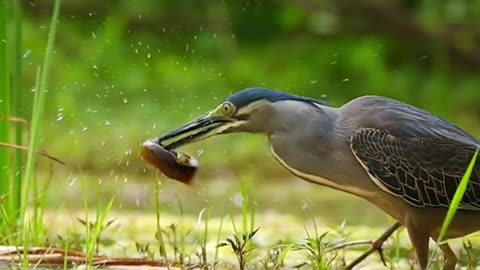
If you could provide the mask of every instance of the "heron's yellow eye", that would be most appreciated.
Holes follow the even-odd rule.
[[[228,102],[222,104],[221,108],[223,115],[229,117],[233,115],[235,108],[233,104]]]

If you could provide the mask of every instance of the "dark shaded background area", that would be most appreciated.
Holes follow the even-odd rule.
[[[125,171],[131,173],[144,173],[145,167],[138,155],[138,148],[144,140],[157,136],[208,110],[233,92],[247,87],[262,86],[326,100],[336,107],[353,98],[363,95],[382,95],[395,98],[429,110],[480,137],[480,1],[455,0],[441,1],[358,0],[243,1],[131,0],[101,1],[88,0],[83,1],[63,1],[50,91],[48,97],[47,119],[42,146],[47,151],[88,172]],[[273,178],[284,173],[272,160],[264,139],[243,135],[235,135],[188,147],[187,151],[199,157],[203,165],[202,173],[209,176],[244,172],[258,178]],[[25,85],[33,87],[36,66],[40,63],[46,41],[52,1],[24,1],[24,56],[26,75]],[[24,111],[27,116],[31,106],[26,106]]]

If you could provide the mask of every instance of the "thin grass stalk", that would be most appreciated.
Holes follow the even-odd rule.
[[[179,229],[180,233],[180,237],[179,242],[180,240],[179,260],[182,265],[183,265],[183,261],[184,259],[183,257],[185,253],[185,232],[186,234],[184,219],[184,209],[182,204],[180,198],[177,197],[178,204],[180,213],[180,224]]]
[[[70,246],[69,237],[66,237],[65,240],[66,240],[64,245],[63,247],[65,254],[63,264],[63,269],[66,270],[70,269],[69,266],[69,262],[68,257],[70,250]]]
[[[84,205],[83,206],[85,213],[84,221],[85,223],[85,238],[87,250],[88,250],[89,240],[90,242],[92,232],[91,231],[90,223],[89,218],[89,205],[87,193],[87,184],[85,179],[82,179],[81,181],[82,185],[83,201]]]
[[[36,219],[33,224],[36,226],[33,230],[33,237],[31,241],[35,245],[41,245],[45,243],[46,237],[46,229],[43,222],[44,212],[46,206],[47,194],[51,183],[53,178],[53,163],[50,162],[49,174],[46,182],[41,191],[36,194],[37,198],[33,201],[37,201],[36,202],[34,218]]]
[[[54,44],[60,7],[60,0],[55,0],[53,13],[50,26],[45,54],[42,71],[40,74],[40,79],[38,85],[39,86],[36,90],[36,100],[34,100],[30,132],[29,151],[26,165],[24,183],[22,187],[21,202],[22,200],[22,209],[25,209],[28,204],[28,199],[30,192],[30,187],[32,187],[34,191],[37,190],[36,183],[34,180],[34,174],[36,157],[33,153],[37,150],[40,137],[40,132],[45,104],[46,98],[46,94],[48,91],[48,82],[50,71],[52,55],[54,48]],[[35,209],[34,212],[34,216],[33,221],[37,220]],[[21,218],[24,218],[25,211],[22,211]],[[33,228],[38,228],[34,224]],[[33,197],[37,197],[35,193]]]
[[[10,114],[9,76],[8,49],[7,27],[8,23],[8,5],[9,1],[0,1],[0,115],[8,119]],[[8,196],[10,177],[10,149],[0,148],[0,196]],[[0,121],[0,142],[10,142],[9,133],[9,125],[8,121]],[[7,216],[10,216],[8,205],[7,208]],[[4,223],[5,219],[0,222]]]
[[[167,260],[167,256],[164,239],[163,240],[163,235],[161,227],[160,219],[161,217],[160,213],[161,209],[160,204],[160,187],[161,183],[159,180],[155,185],[155,195],[156,215],[156,231],[155,238],[157,239],[159,246],[159,255]]]
[[[15,237],[15,233],[13,230],[12,226],[10,225],[12,221],[11,222],[12,217],[10,216],[9,215],[8,211],[3,203],[1,204],[0,205],[0,220],[2,220],[2,222],[0,226],[0,238],[1,236],[0,243],[2,245],[14,245],[15,243],[14,239]]]
[[[215,270],[217,269],[218,259],[218,252],[219,248],[218,248],[221,242],[222,232],[223,225],[225,218],[224,218],[222,219],[221,219],[218,230],[217,231],[217,237],[216,241],[215,250],[213,261],[213,270]]]
[[[232,228],[235,235],[239,235],[239,233],[234,217],[231,215],[228,216],[230,217],[232,224]]]
[[[30,238],[31,240],[30,234],[31,230],[30,226],[32,225],[28,222],[28,219],[24,219],[23,222],[22,240],[23,254],[21,262],[21,265],[22,269],[29,269],[30,265],[27,254],[29,253],[29,248],[31,247],[31,243]]]
[[[242,218],[243,230],[243,234],[249,233],[248,232],[248,221],[249,201],[249,197],[247,184],[245,179],[244,178],[241,182],[241,186],[242,204]]]
[[[255,222],[256,206],[255,202],[251,197],[249,202],[250,214],[250,232],[253,232],[255,229]]]
[[[23,106],[22,97],[22,25],[22,16],[21,1],[11,0],[12,25],[10,32],[10,53],[11,59],[10,63],[11,71],[11,105],[12,103],[11,113],[16,117],[20,117]],[[14,159],[14,176],[9,179],[13,182],[10,185],[10,207],[16,218],[18,218],[19,214],[21,199],[21,189],[23,173],[23,157],[24,155],[22,151],[13,151]],[[14,132],[14,143],[17,145],[23,145],[23,135],[24,130],[23,125],[15,125]]]
[[[209,213],[209,208],[207,207],[202,210],[203,213],[203,210],[205,214],[204,219],[205,219],[204,226],[203,238],[202,249],[203,247],[202,255],[204,256],[202,260],[203,260],[205,270],[206,269],[208,269],[207,247],[208,241],[208,231]]]
[[[468,167],[459,184],[453,198],[448,210],[447,214],[443,223],[441,229],[439,236],[437,240],[437,243],[441,244],[443,241],[448,229],[452,222],[462,200],[464,194],[468,186],[469,181],[474,168],[476,164],[477,157],[480,149],[477,149],[474,154],[468,166]]]
[[[24,220],[28,205],[28,199],[30,192],[30,178],[33,178],[34,170],[33,165],[35,161],[35,155],[36,151],[33,147],[29,147],[27,153],[27,157],[25,173],[25,179],[23,180],[23,184],[21,188],[22,190],[20,213],[20,220]],[[36,91],[34,92],[32,112],[33,116],[37,110],[39,97],[40,93],[38,89],[40,82],[41,72],[41,68],[37,66],[36,74],[35,87]],[[30,136],[30,146],[32,146],[32,140],[33,136]],[[33,121],[32,123],[32,129],[33,127]]]

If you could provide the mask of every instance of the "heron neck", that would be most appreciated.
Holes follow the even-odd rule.
[[[295,175],[307,181],[330,187],[363,197],[370,197],[377,188],[369,181],[365,181],[361,178],[369,177],[354,158],[349,147],[348,140],[344,134],[338,134],[337,126],[338,114],[338,109],[321,106],[321,112],[311,112],[313,116],[308,116],[309,114],[302,113],[302,117],[288,123],[288,128],[279,129],[269,135],[272,153],[279,163]]]

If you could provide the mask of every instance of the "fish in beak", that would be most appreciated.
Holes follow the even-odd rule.
[[[143,145],[141,151],[142,158],[150,164],[161,171],[166,176],[170,178],[186,184],[191,184],[199,164],[197,160],[185,154],[175,152],[174,149],[219,134],[224,131],[221,127],[232,120],[209,113],[185,125],[154,140],[146,141]]]

